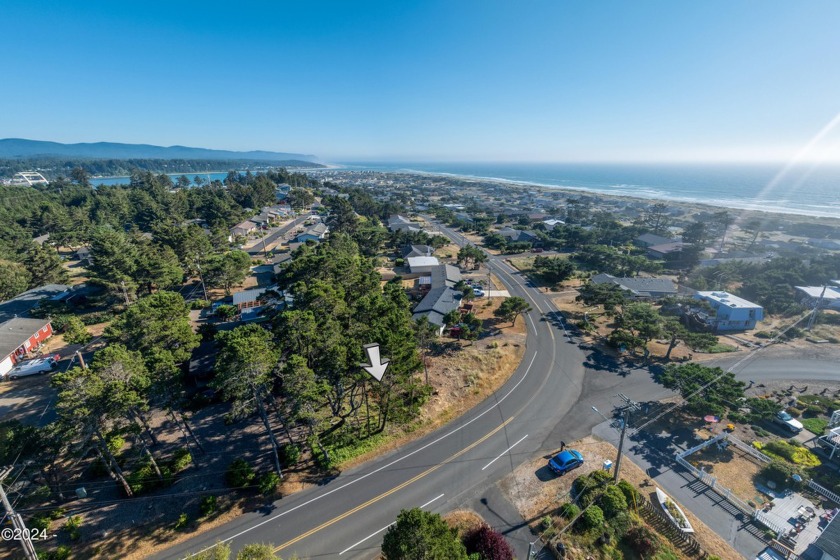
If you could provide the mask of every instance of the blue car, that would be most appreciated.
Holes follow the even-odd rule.
[[[550,459],[548,464],[552,471],[559,475],[561,475],[582,465],[584,460],[581,454],[575,450],[565,450]]]

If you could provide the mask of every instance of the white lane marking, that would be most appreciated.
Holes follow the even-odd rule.
[[[373,537],[381,533],[389,528],[397,522],[393,522],[352,545],[339,553],[339,556],[363,543]],[[441,498],[445,495],[441,494],[420,506],[420,510]]]
[[[494,410],[516,390],[527,377],[536,358],[536,351],[521,379],[495,403],[469,421],[419,448],[403,456],[398,458],[383,466],[348,482],[338,487],[310,499],[259,523],[243,530],[219,542],[229,542],[240,536],[297,510],[343,489],[382,471],[438,443],[448,437],[460,431],[490,412]],[[189,553],[185,558],[189,558],[217,546],[218,542],[193,553]]]
[[[525,439],[529,436],[526,434],[522,438],[512,445],[498,456],[491,461],[481,469],[483,471],[492,465],[493,463],[506,454]]]

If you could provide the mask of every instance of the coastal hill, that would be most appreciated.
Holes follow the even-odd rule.
[[[318,158],[313,155],[265,151],[249,151],[245,152],[177,146],[166,147],[143,144],[131,144],[107,142],[65,144],[54,142],[12,138],[0,139],[0,158],[11,159],[26,159],[40,157],[86,158],[105,159],[170,159],[215,160],[287,161],[292,160],[315,162]]]

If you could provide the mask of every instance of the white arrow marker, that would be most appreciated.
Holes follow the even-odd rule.
[[[386,359],[381,361],[380,354],[380,349],[378,343],[365,345],[364,348],[368,356],[369,362],[368,364],[359,364],[364,369],[373,377],[378,381],[380,381],[386,371],[389,361]]]

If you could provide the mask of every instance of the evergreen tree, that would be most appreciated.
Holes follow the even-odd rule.
[[[456,529],[449,528],[443,519],[437,514],[426,512],[418,508],[414,508],[410,510],[402,510],[399,515],[395,524],[388,529],[383,538],[382,553],[385,560],[464,560],[468,558],[466,550],[458,537]]]
[[[63,267],[61,259],[56,249],[49,245],[33,243],[24,258],[24,264],[31,275],[29,286],[31,288],[39,287],[47,284],[62,284],[68,281],[69,275],[66,269]]]
[[[25,266],[19,263],[4,260],[0,260],[0,298],[4,301],[12,298],[27,290],[31,283],[31,276]]]

